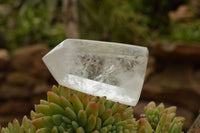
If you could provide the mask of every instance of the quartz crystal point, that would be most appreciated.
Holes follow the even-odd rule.
[[[148,52],[147,48],[138,46],[116,43],[105,42],[75,39],[67,39],[62,42],[53,49],[47,54],[42,58],[51,73],[55,79],[59,84],[76,90],[96,96],[106,96],[110,100],[122,103],[123,104],[134,106],[136,105],[139,99],[144,80],[146,68],[148,57]]]

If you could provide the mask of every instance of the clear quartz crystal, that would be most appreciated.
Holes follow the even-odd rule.
[[[139,99],[144,80],[146,68],[148,57],[148,52],[147,48],[138,46],[116,43],[75,39],[66,39],[42,58],[51,73],[56,80],[59,84],[76,90],[96,96],[106,96],[110,100],[133,106],[135,106]]]

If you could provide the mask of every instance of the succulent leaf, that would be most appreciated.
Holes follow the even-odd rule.
[[[1,133],[35,133],[35,131],[36,131],[34,126],[32,124],[31,120],[29,120],[25,115],[22,121],[22,125],[20,125],[19,121],[16,119],[13,120],[13,123],[9,123],[8,126],[8,127],[0,129]]]
[[[156,106],[155,102],[150,102],[145,108],[145,116],[150,124],[152,128],[152,130],[156,133],[181,133],[182,131],[182,127],[184,123],[184,118],[180,117],[175,117],[176,115],[176,107],[174,106],[169,107],[165,109],[163,104],[162,103],[156,107]]]
[[[137,123],[133,117],[133,108],[113,101],[106,100],[106,97],[97,97],[78,92],[65,87],[59,86],[53,86],[51,91],[47,92],[47,100],[40,100],[40,104],[35,105],[35,111],[31,111],[30,115],[31,119],[30,121],[26,116],[24,117],[21,126],[16,119],[11,123],[8,124],[8,127],[0,129],[0,133],[181,133],[184,122],[184,118],[180,117],[176,117],[176,107],[173,106],[165,109],[163,102],[157,106],[154,102],[150,102],[145,108],[145,113],[144,118],[140,118]]]
[[[133,108],[131,107],[127,108],[127,106],[114,102],[108,100],[104,97],[96,97],[72,90],[65,87],[59,86],[60,87],[53,86],[52,91],[47,93],[47,101],[41,100],[40,104],[35,106],[35,112],[32,112],[32,122],[36,129],[36,130],[41,132],[49,130],[52,132],[78,132],[82,133],[83,132],[87,133],[94,132],[118,132],[116,127],[121,120],[127,124],[122,124],[120,130],[124,132],[132,132],[135,126],[134,121],[128,122],[129,119],[133,119]],[[50,123],[46,121],[50,121]]]

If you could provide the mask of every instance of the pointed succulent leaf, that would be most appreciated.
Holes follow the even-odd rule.
[[[144,118],[140,118],[140,120],[138,122],[138,131],[142,133],[153,133],[153,130],[149,122]]]
[[[88,120],[87,124],[85,128],[86,132],[90,132],[95,128],[96,122],[96,116],[93,114],[91,114],[88,119]]]
[[[96,116],[98,115],[98,110],[97,103],[93,102],[91,102],[87,105],[86,110],[86,112],[89,117],[92,113],[93,114]]]
[[[31,120],[24,116],[21,126],[17,120],[14,120],[13,123],[9,123],[8,127],[0,129],[1,133],[76,133],[74,132],[81,133],[154,133],[166,133],[164,132],[173,133],[181,133],[184,120],[182,117],[175,117],[176,107],[170,107],[165,109],[164,104],[162,103],[156,107],[156,105],[154,102],[150,102],[145,108],[145,115],[142,115],[146,118],[141,118],[136,122],[133,116],[133,108],[122,104],[107,100],[106,101],[106,97],[97,97],[89,95],[61,86],[53,86],[52,91],[47,92],[47,100],[40,100],[40,104],[35,105],[35,111],[31,111]]]
[[[83,110],[83,105],[81,101],[80,100],[77,95],[73,94],[71,94],[70,97],[70,102],[72,103],[73,107],[74,110],[77,115],[79,111],[82,110]]]
[[[78,114],[78,121],[81,126],[85,126],[87,123],[87,116],[86,111],[82,110],[80,110]]]

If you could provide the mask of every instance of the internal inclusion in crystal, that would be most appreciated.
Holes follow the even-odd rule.
[[[108,100],[119,101],[123,101],[124,104],[130,104],[128,103],[136,104],[139,97],[138,96],[140,92],[137,88],[140,88],[141,83],[143,80],[143,76],[141,72],[141,65],[144,65],[144,62],[141,61],[143,57],[139,57],[135,56],[136,57],[125,55],[116,55],[114,56],[110,54],[103,54],[81,53],[74,56],[68,55],[70,63],[66,65],[69,69],[69,74],[65,74],[62,84],[77,90],[94,95],[103,96],[107,96]],[[130,88],[132,85],[132,89],[128,90],[124,88]],[[69,68],[70,67],[77,66],[73,68]],[[126,93],[123,92],[126,90]]]
[[[137,69],[137,65],[139,65],[139,61],[136,60],[141,60],[141,57],[136,57],[125,55],[118,55],[114,56],[109,54],[98,54],[84,53],[80,53],[82,54],[77,54],[76,57],[69,55],[68,56],[70,63],[66,65],[66,68],[70,69],[68,74],[76,75],[82,77],[86,77],[89,79],[105,83],[112,85],[120,86],[123,83],[120,83],[128,77],[125,76],[130,75],[130,78],[134,78],[132,77],[138,72]],[[69,65],[70,64],[70,66],[79,66],[74,68],[70,68]]]

